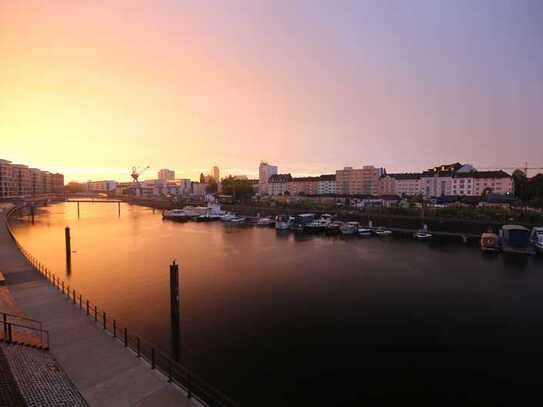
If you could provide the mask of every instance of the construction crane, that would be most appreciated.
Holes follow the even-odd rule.
[[[136,194],[141,194],[141,186],[139,181],[139,177],[148,169],[151,167],[147,166],[140,170],[137,169],[140,167],[133,166],[132,169],[131,174],[130,174],[133,180],[133,181],[136,185]]]

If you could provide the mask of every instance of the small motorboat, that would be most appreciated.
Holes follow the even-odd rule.
[[[180,209],[172,209],[170,210],[165,210],[163,213],[163,219],[165,219],[177,221],[186,221],[190,219],[190,217],[184,210]]]
[[[247,219],[246,217],[238,216],[233,216],[235,217],[231,218],[227,221],[225,221],[229,224],[237,225],[241,225],[246,223]]]
[[[340,228],[340,232],[344,235],[354,235],[357,233],[361,223],[352,221],[351,222],[347,222],[343,224]]]
[[[422,228],[423,229],[421,229],[414,233],[414,238],[418,240],[424,240],[422,241],[429,240],[432,238],[432,234],[428,232],[428,228],[426,224],[424,224]]]
[[[292,222],[293,222],[294,218],[292,217],[286,216],[284,215],[280,215],[276,217],[275,222],[275,229],[278,231],[288,231],[290,228]]]
[[[225,222],[229,222],[231,220],[236,218],[238,216],[236,215],[231,213],[227,213],[223,215],[222,215],[219,217],[221,221]]]
[[[480,248],[483,252],[498,253],[501,249],[499,238],[497,234],[493,233],[492,229],[490,229],[486,232],[482,233],[480,241]]]
[[[374,234],[379,237],[385,237],[390,236],[392,235],[392,231],[384,228],[385,227],[378,227],[373,230],[373,232]]]
[[[266,227],[272,226],[276,223],[275,222],[271,217],[262,217],[257,220],[256,223],[257,226]]]
[[[340,221],[335,221],[328,224],[328,225],[325,232],[330,235],[339,234],[341,233],[341,230],[340,230],[344,223]]]
[[[329,224],[331,224],[332,220],[332,216],[328,214],[323,214],[320,218],[312,221],[305,225],[304,230],[305,232],[314,233],[318,233],[326,231],[327,228]]]
[[[293,221],[290,226],[291,230],[299,232],[303,232],[306,227],[315,220],[315,215],[311,213],[303,213],[305,214],[300,214],[295,216]]]
[[[539,226],[541,227],[534,227],[531,232],[531,241],[538,253],[543,253],[543,227]]]
[[[358,235],[364,237],[370,237],[374,234],[373,233],[372,229],[364,227],[362,227],[358,229]]]
[[[504,253],[519,254],[534,254],[535,250],[531,245],[531,235],[529,230],[523,226],[519,225],[503,225],[500,231],[500,236],[501,248]]]

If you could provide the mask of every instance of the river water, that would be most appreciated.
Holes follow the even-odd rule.
[[[268,228],[226,226],[220,223],[179,223],[163,220],[159,211],[122,204],[119,217],[116,204],[81,204],[79,219],[75,203],[63,203],[40,209],[33,225],[27,217],[11,222],[18,240],[54,272],[143,337],[168,351],[170,346],[169,309],[169,265],[174,258],[180,265],[182,362],[245,406],[343,406],[412,403],[435,405],[519,404],[520,400],[536,394],[543,364],[543,256],[520,257],[483,255],[478,249],[455,242],[437,241],[425,243],[403,238],[371,239],[279,234]],[[72,237],[72,272],[65,270],[64,227],[70,225]]]

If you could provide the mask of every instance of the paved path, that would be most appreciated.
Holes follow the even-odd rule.
[[[166,378],[155,370],[151,370],[147,363],[135,357],[134,353],[123,347],[121,343],[102,331],[74,306],[29,264],[13,243],[6,228],[4,213],[0,213],[0,269],[6,278],[6,284],[17,307],[28,317],[42,321],[44,329],[50,330],[50,351],[89,404],[93,406],[135,406],[139,407],[164,406],[194,407],[198,404],[185,396],[184,392],[176,386],[168,383]]]

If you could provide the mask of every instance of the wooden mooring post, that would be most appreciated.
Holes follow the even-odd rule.
[[[67,269],[69,273],[71,270],[71,241],[70,228],[67,226],[65,229],[65,241],[66,259]]]
[[[170,267],[170,292],[171,314],[171,330],[172,348],[172,352],[176,361],[179,361],[180,357],[180,307],[179,284],[179,267],[174,260]]]

